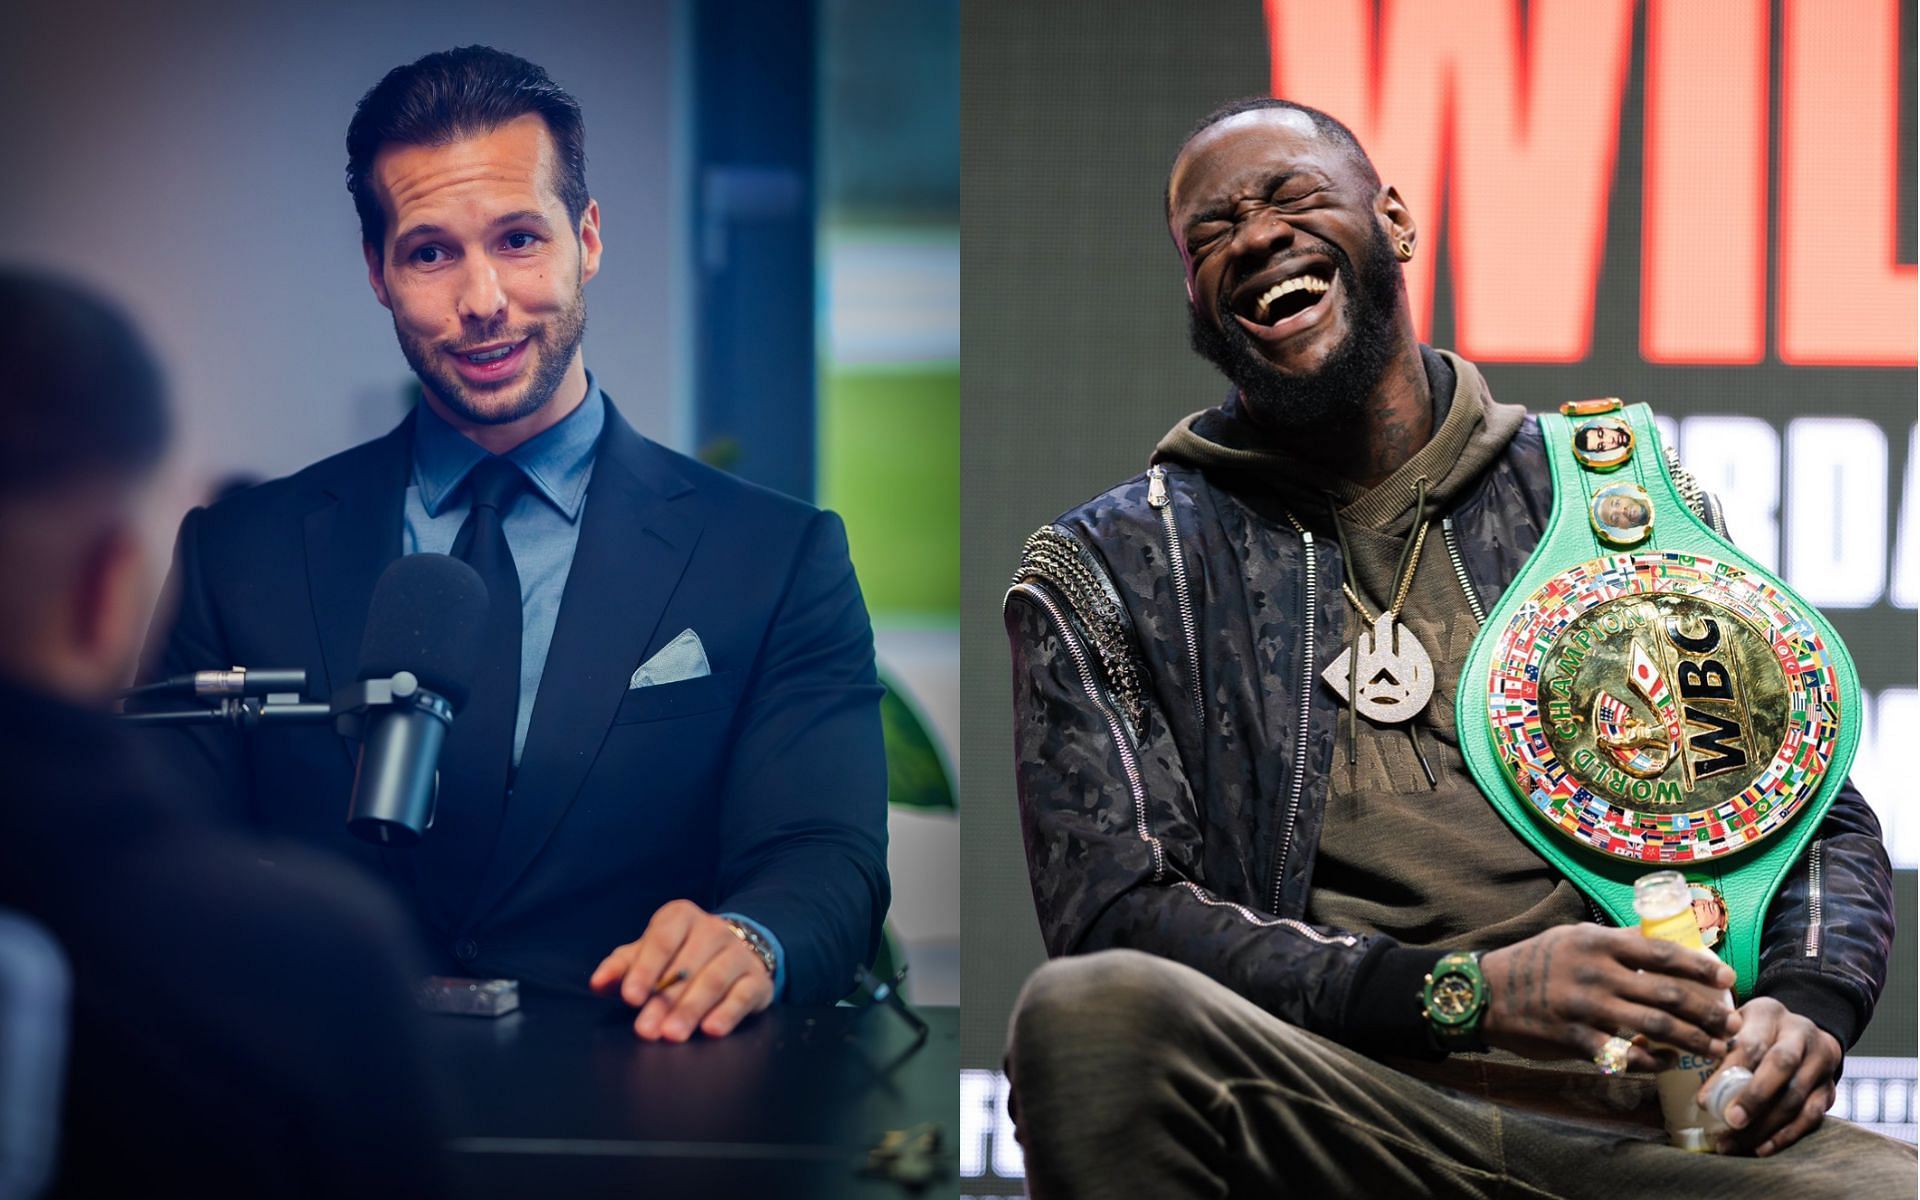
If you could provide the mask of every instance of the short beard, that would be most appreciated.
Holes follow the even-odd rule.
[[[1223,373],[1236,388],[1248,420],[1269,436],[1288,441],[1354,432],[1364,423],[1375,389],[1397,352],[1395,322],[1405,288],[1402,274],[1385,233],[1376,229],[1358,272],[1350,258],[1337,246],[1325,247],[1344,286],[1344,309],[1348,334],[1317,371],[1306,375],[1284,374],[1263,357],[1251,336],[1240,326],[1222,295],[1218,308],[1222,320],[1217,324],[1203,316],[1196,305],[1189,305],[1191,348]]]
[[[519,398],[504,409],[487,409],[446,361],[446,354],[422,340],[408,338],[395,318],[395,332],[406,360],[422,384],[464,422],[474,425],[505,425],[531,415],[547,405],[559,387],[583,339],[586,326],[584,288],[577,288],[573,300],[552,323],[516,332],[529,340],[528,352],[535,356],[534,368]],[[507,330],[489,330],[489,336],[499,336]]]

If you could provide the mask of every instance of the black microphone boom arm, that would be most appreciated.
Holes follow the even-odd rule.
[[[331,720],[335,715],[330,705],[316,702],[281,701],[276,698],[242,697],[226,696],[213,706],[174,710],[124,712],[117,715],[119,719],[130,724],[163,725],[227,724],[250,731],[264,724],[316,723]]]
[[[437,798],[437,761],[455,710],[449,700],[422,688],[416,676],[404,670],[387,677],[359,680],[336,691],[330,703],[309,702],[275,692],[262,698],[236,689],[219,695],[217,702],[187,709],[119,713],[124,722],[146,725],[226,724],[247,732],[263,725],[332,722],[341,735],[361,744],[347,826],[356,836],[381,845],[411,846],[432,825]],[[255,683],[262,674],[304,686],[304,672],[248,672]],[[208,699],[215,693],[196,690],[195,694]]]

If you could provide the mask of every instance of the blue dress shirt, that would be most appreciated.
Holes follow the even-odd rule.
[[[521,469],[529,484],[502,519],[503,532],[512,553],[521,588],[522,641],[513,761],[519,764],[578,537],[579,522],[593,468],[595,448],[604,425],[604,399],[590,373],[585,400],[557,424],[511,450],[505,457]],[[414,473],[404,501],[404,553],[449,553],[470,511],[470,491],[463,486],[472,469],[490,453],[449,425],[422,402],[415,409]]]
[[[522,645],[513,755],[516,766],[521,756],[573,558],[597,446],[604,425],[606,400],[589,370],[585,400],[557,424],[509,451],[505,457],[521,469],[529,482],[501,523],[521,583]],[[424,402],[415,407],[413,473],[404,502],[403,553],[449,553],[470,509],[470,491],[463,486],[472,469],[490,453],[449,425]],[[762,933],[775,953],[775,997],[783,990],[786,959],[775,934],[744,914],[727,913]]]

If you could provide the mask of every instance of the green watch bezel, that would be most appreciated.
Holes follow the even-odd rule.
[[[1448,1051],[1484,1049],[1479,1035],[1479,1024],[1488,1002],[1488,989],[1479,965],[1480,951],[1449,953],[1438,960],[1425,978],[1421,994],[1422,1015],[1437,1047]],[[1472,989],[1469,1005],[1463,1012],[1449,1013],[1438,1010],[1434,1003],[1436,989],[1449,978],[1464,978]]]

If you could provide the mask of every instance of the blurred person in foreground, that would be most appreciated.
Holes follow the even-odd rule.
[[[1616,400],[1581,409],[1611,435],[1543,434],[1551,422],[1495,400],[1472,363],[1417,341],[1401,273],[1420,241],[1413,215],[1343,124],[1316,109],[1260,98],[1216,110],[1179,147],[1165,193],[1167,225],[1183,266],[1194,348],[1234,385],[1225,403],[1180,420],[1153,451],[1149,468],[1034,534],[1009,596],[1020,800],[1032,885],[1050,954],[1019,1000],[1007,1052],[1015,1114],[1033,1196],[1689,1196],[1912,1194],[1914,1149],[1824,1116],[1842,1064],[1884,985],[1893,929],[1891,873],[1873,812],[1851,785],[1838,786],[1801,861],[1784,870],[1758,936],[1758,976],[1731,1007],[1732,965],[1601,921],[1571,877],[1580,864],[1537,851],[1469,769],[1475,731],[1454,701],[1487,685],[1462,676],[1477,629],[1505,630],[1507,594],[1540,547],[1583,546],[1580,570],[1645,539],[1652,512],[1638,478],[1694,511],[1661,510],[1663,525],[1722,529],[1714,502],[1666,479],[1652,446],[1619,475],[1631,431]],[[1649,1042],[1754,1071],[1712,1156],[1668,1146],[1649,1073],[1671,1060]],[[1644,790],[1691,752],[1675,721],[1650,749],[1615,730]],[[1683,696],[1726,673],[1685,660],[1676,681]],[[1704,642],[1670,619],[1647,636]],[[1729,719],[1723,758],[1749,733]]]
[[[331,728],[307,726],[236,738],[227,729],[165,734],[197,794],[242,821],[359,863],[410,911],[440,971],[620,996],[635,1007],[634,1033],[650,1041],[724,1036],[771,1003],[831,1004],[852,990],[854,968],[872,962],[888,900],[884,762],[872,633],[839,517],[720,472],[641,436],[623,418],[586,364],[586,288],[602,269],[601,209],[587,189],[584,114],[540,66],[489,46],[463,46],[396,67],[364,95],[347,129],[347,180],[361,223],[360,253],[372,298],[389,311],[400,353],[420,381],[422,402],[390,433],[184,518],[175,561],[179,610],[155,629],[161,675],[236,664],[302,667],[317,698],[351,685],[375,580],[401,554],[446,553],[475,565],[492,598],[471,694],[446,735],[433,826],[404,852],[357,841],[341,819],[353,787],[353,748]]]
[[[139,336],[113,307],[67,283],[6,267],[0,275],[0,610],[0,907],[21,913],[51,935],[71,970],[70,1031],[52,1195],[204,1194],[262,1196],[433,1195],[442,1187],[437,1103],[409,996],[412,958],[396,939],[400,915],[340,867],[294,851],[264,864],[253,842],[186,820],[173,798],[157,795],[138,741],[108,714],[134,665],[151,595],[136,518],[165,449],[169,423],[160,374]]]

